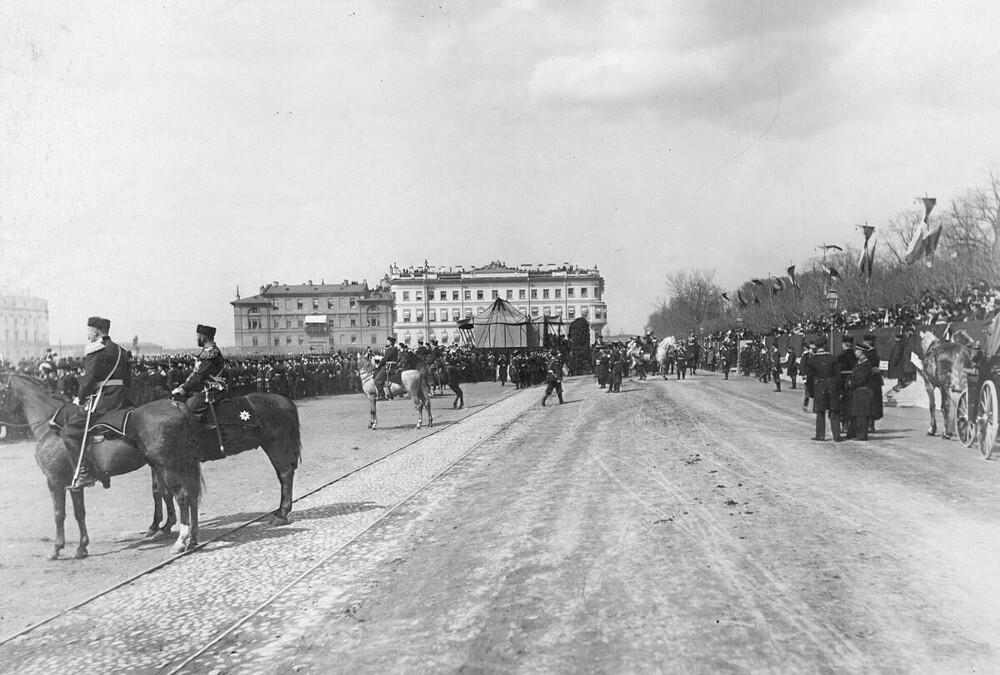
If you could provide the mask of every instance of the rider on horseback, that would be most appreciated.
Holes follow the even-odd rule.
[[[216,328],[204,325],[197,325],[196,332],[198,345],[202,350],[196,358],[196,367],[184,383],[172,390],[171,395],[176,399],[186,399],[187,408],[200,422],[209,407],[209,402],[214,402],[224,393],[227,387],[222,375],[225,368],[225,359],[214,341]]]
[[[132,405],[128,393],[131,376],[131,353],[117,344],[109,338],[110,320],[99,317],[89,317],[88,322],[88,342],[83,361],[85,372],[79,384],[78,400],[85,403],[81,406],[77,405],[61,432],[72,457],[76,457],[77,467],[73,482],[66,489],[79,490],[94,485],[96,481],[92,458],[84,445],[88,422],[97,420],[100,416]],[[110,487],[110,480],[102,479],[103,486]]]
[[[386,337],[386,347],[381,364],[373,379],[378,392],[378,400],[386,400],[384,385],[392,368],[398,360],[399,356],[399,351],[396,346],[396,338],[392,336]]]

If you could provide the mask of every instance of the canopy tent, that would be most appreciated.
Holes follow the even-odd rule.
[[[537,331],[527,316],[517,310],[509,303],[501,298],[496,298],[492,305],[474,318],[473,324],[475,347],[485,349],[500,349],[529,348],[538,346]]]

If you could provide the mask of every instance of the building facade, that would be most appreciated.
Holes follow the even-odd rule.
[[[345,280],[342,284],[283,284],[276,282],[261,287],[257,295],[244,298],[239,297],[231,303],[234,309],[235,344],[238,353],[285,354],[320,353],[354,348],[363,349],[370,346],[381,347],[392,330],[392,299],[388,287],[369,288],[366,282],[358,283]]]
[[[49,347],[49,314],[46,300],[40,298],[17,294],[0,294],[0,320],[3,332],[0,336],[0,359],[16,364],[20,359],[41,357]]]
[[[472,318],[484,311],[498,298],[504,299],[540,326],[558,327],[564,335],[570,323],[581,316],[590,322],[592,340],[601,334],[607,324],[607,308],[603,299],[604,281],[597,268],[587,269],[569,265],[526,265],[511,267],[498,261],[475,269],[432,267],[401,268],[392,266],[384,283],[389,285],[394,303],[394,332],[399,340],[412,344],[420,340],[436,340],[443,345],[459,343],[461,339],[458,322]]]

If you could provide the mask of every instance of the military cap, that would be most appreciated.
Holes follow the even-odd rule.
[[[397,340],[395,337],[391,336],[387,336],[386,341],[394,344],[398,341]]]
[[[209,339],[214,339],[216,332],[216,328],[211,326],[203,325],[198,324],[196,329],[196,333]]]
[[[825,348],[828,344],[828,339],[824,336],[821,335],[817,337],[811,342],[819,348]]]
[[[110,328],[110,320],[97,316],[93,316],[88,319],[87,326],[95,328],[99,330],[108,331]]]

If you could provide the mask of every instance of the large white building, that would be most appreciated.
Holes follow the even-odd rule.
[[[16,363],[19,359],[41,357],[49,347],[49,314],[46,300],[26,295],[12,294],[0,294],[0,320],[3,324],[0,345],[0,358],[6,361]]]
[[[592,339],[601,334],[607,324],[607,307],[603,300],[604,280],[597,268],[587,269],[565,263],[561,265],[524,265],[512,267],[497,261],[482,267],[471,269],[429,266],[405,268],[391,267],[387,279],[394,302],[394,333],[399,340],[412,344],[420,340],[436,339],[443,344],[460,342],[459,321],[472,318],[485,310],[498,298],[502,298],[539,325],[560,326],[564,335],[569,324],[579,317],[587,319],[590,324]]]

